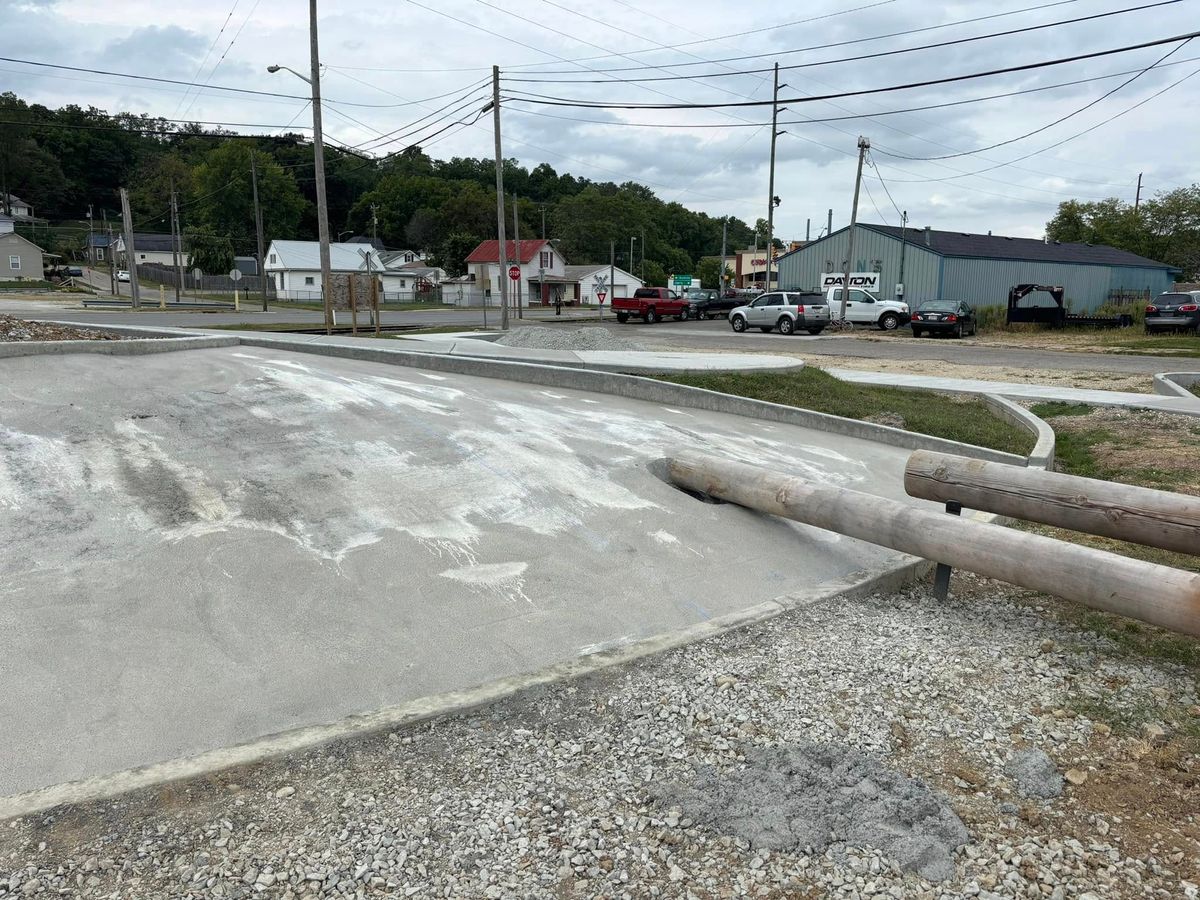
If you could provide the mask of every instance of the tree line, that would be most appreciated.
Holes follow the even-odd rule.
[[[135,231],[168,232],[172,188],[178,192],[181,226],[187,242],[219,270],[224,257],[256,253],[251,183],[251,156],[256,166],[266,239],[316,240],[317,224],[312,145],[304,135],[245,136],[196,124],[178,125],[159,118],[69,105],[52,110],[4,92],[0,97],[0,193],[11,192],[34,206],[36,215],[54,224],[35,233],[43,248],[70,255],[82,249],[89,207],[97,227],[103,220],[120,230],[118,188],[128,186]],[[563,173],[544,163],[530,169],[506,159],[503,172],[509,199],[507,230],[512,239],[514,204],[522,238],[553,238],[563,257],[574,263],[607,263],[614,246],[618,265],[644,275],[650,284],[663,284],[669,273],[693,272],[703,257],[720,254],[722,220],[663,200],[637,182],[599,182]],[[326,190],[331,234],[376,236],[386,247],[423,250],[451,274],[463,274],[465,257],[480,241],[496,237],[495,167],[492,159],[434,159],[417,146],[378,160],[326,146]],[[766,223],[727,218],[729,251],[750,245]]]

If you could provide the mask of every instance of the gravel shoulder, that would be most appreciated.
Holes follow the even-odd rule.
[[[95,340],[122,340],[121,335],[101,330],[80,329],[49,323],[38,322],[21,319],[13,316],[0,314],[0,342],[52,341]]]
[[[1200,870],[1200,828],[1197,824],[1196,665],[1130,651],[1104,631],[1085,626],[1060,602],[958,572],[950,602],[938,604],[923,585],[906,592],[821,604],[658,657],[524,694],[487,708],[115,800],[27,817],[0,827],[0,896],[161,897],[736,897],[1052,898],[1196,897]],[[966,828],[968,842],[953,854],[950,877],[936,885],[901,867],[896,854],[834,837],[824,851],[758,846],[671,803],[664,786],[753,778],[764,749],[816,744],[864,753],[943,797]],[[1014,779],[1013,754],[1042,750],[1066,778],[1055,798],[1026,797]],[[879,788],[866,778],[855,791]]]

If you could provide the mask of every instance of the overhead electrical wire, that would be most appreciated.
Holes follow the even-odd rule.
[[[774,101],[759,101],[708,103],[649,104],[584,100],[580,98],[564,98],[509,90],[510,94],[521,94],[510,99],[540,105],[603,109],[715,109],[770,106],[774,102],[787,105],[893,92],[1038,69],[1107,56],[1191,39],[1200,36],[1199,30],[1165,38],[1099,51],[967,74],[887,86],[826,94],[784,98]]]
[[[781,72],[846,63],[853,63],[933,49],[938,49],[985,40],[1010,36],[1085,22],[1177,4],[1184,0],[1157,0],[1148,4],[1047,23],[1042,23],[1020,28],[920,45],[832,59],[780,66]],[[637,83],[682,80],[693,80],[755,75],[772,72],[773,68],[666,76],[652,76],[637,78],[621,78],[627,83]],[[604,83],[602,79],[571,79],[533,78],[506,76],[506,81],[514,83],[546,83],[565,84]],[[681,67],[688,64],[668,64],[669,68]]]
[[[242,22],[240,26],[205,78],[204,85],[208,84],[238,39],[256,10],[261,0],[256,0]],[[199,96],[199,92],[195,92],[188,101],[187,105],[179,114],[184,115],[192,108]]]
[[[192,78],[193,82],[199,78],[208,60],[232,18],[241,0],[234,0],[233,5],[197,68]],[[180,115],[184,103],[192,90],[191,85],[184,92],[172,115]]]

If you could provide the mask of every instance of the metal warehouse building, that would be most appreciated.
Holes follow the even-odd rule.
[[[889,296],[903,283],[903,296],[911,305],[929,299],[959,299],[978,307],[1007,304],[1008,291],[1017,284],[1062,285],[1069,308],[1076,312],[1090,311],[1111,301],[1128,300],[1139,301],[1172,289],[1178,268],[1107,246],[1050,242],[1032,239],[920,229],[902,229],[892,226],[860,224],[856,226],[852,273],[879,272],[879,294]],[[845,267],[849,228],[845,228],[777,259],[779,287],[804,290],[821,288],[825,274],[842,274]]]

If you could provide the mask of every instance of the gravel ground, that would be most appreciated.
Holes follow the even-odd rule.
[[[494,343],[512,347],[531,349],[624,351],[645,349],[642,345],[618,336],[602,326],[591,326],[572,330],[562,327],[524,326],[515,329]]]
[[[87,340],[120,340],[121,336],[115,333],[96,330],[84,330],[47,323],[34,322],[7,315],[0,315],[0,342]]]
[[[1169,751],[1196,700],[1195,669],[1122,653],[1110,640],[1071,624],[1058,602],[959,573],[951,601],[938,605],[923,586],[904,593],[822,604],[654,658],[514,697],[487,708],[107,802],[31,816],[0,826],[0,896],[161,897],[634,897],[1042,898],[1072,900],[1145,897],[1194,898],[1200,863],[1195,756]],[[840,793],[860,794],[911,778],[913,797],[929,788],[965,825],[968,842],[952,855],[949,877],[935,886],[882,850],[837,839],[822,850],[772,849],[723,832],[720,816],[692,817],[670,803],[668,786],[718,778],[727,792],[741,782],[762,797],[762,760],[775,748],[826,745],[874,774]],[[1030,768],[1042,750],[1066,780],[1041,772],[1043,800],[1021,793]],[[1117,717],[1137,710],[1146,722],[1127,731],[1074,711],[1086,702]],[[812,822],[782,823],[800,832]]]

